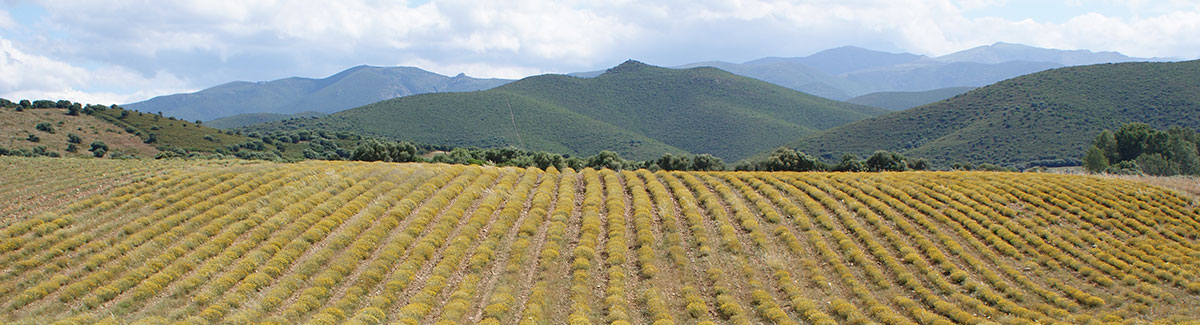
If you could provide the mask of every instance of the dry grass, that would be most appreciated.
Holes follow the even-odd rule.
[[[91,153],[87,151],[91,143],[98,140],[106,143],[110,148],[109,152],[120,152],[141,157],[152,157],[159,152],[153,146],[145,144],[136,136],[126,133],[118,127],[97,118],[85,115],[75,116],[66,115],[67,109],[29,109],[19,112],[12,109],[0,109],[0,147],[12,149],[31,149],[37,146],[45,146],[47,150],[57,152],[62,155],[72,157],[90,157]],[[72,133],[80,136],[82,140],[76,153],[65,152],[68,145],[67,135]],[[51,123],[55,133],[49,133],[36,130],[35,125],[42,122]],[[39,142],[28,141],[29,134],[33,134],[40,138]]]
[[[1155,176],[1133,175],[1104,175],[1101,177],[1129,180],[1135,181],[1176,190],[1190,195],[1195,198],[1200,199],[1200,177],[1194,176]]]

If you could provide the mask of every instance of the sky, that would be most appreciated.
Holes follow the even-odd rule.
[[[742,62],[763,57],[796,57],[846,45],[878,50],[936,56],[998,42],[1017,43],[1047,48],[1121,52],[1132,57],[1200,58],[1200,0],[605,0],[420,0],[179,0],[0,0],[0,97],[12,99],[63,99],[96,104],[130,103],[165,94],[195,91],[231,81],[267,81],[294,76],[322,78],[356,65],[413,66],[446,75],[462,73],[475,77],[519,78],[531,75],[601,70],[631,58],[661,67],[711,60]]]

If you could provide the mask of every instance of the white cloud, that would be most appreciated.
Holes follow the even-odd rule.
[[[79,102],[101,104],[119,104],[142,100],[165,93],[191,90],[183,86],[184,82],[165,72],[148,79],[124,68],[112,66],[91,70],[43,56],[29,53],[18,48],[9,40],[0,38],[0,75],[7,76],[0,79],[0,96],[14,100],[25,99],[66,99]],[[100,90],[105,85],[120,85],[112,88],[117,91]]]
[[[0,29],[8,29],[15,28],[17,25],[7,10],[0,9]]]
[[[1018,4],[1008,0],[679,0],[645,1],[436,0],[412,7],[405,1],[369,0],[217,0],[139,1],[46,0],[38,2],[48,14],[37,27],[19,31],[40,34],[3,43],[5,51],[16,51],[26,59],[0,68],[18,72],[41,71],[41,75],[22,73],[14,80],[0,80],[0,94],[27,91],[94,93],[126,98],[145,97],[145,92],[202,88],[233,80],[269,80],[291,76],[322,77],[355,65],[414,65],[447,75],[463,72],[473,76],[517,78],[535,73],[598,70],[631,58],[665,66],[705,60],[743,61],[765,56],[801,56],[827,48],[848,45],[937,56],[999,41],[1057,48],[1118,51],[1135,56],[1200,57],[1200,4],[1191,0],[1144,1],[1140,0],[1061,0],[1065,5],[1099,3],[1128,9],[1129,15],[1117,17],[1088,12],[1058,23],[967,15]],[[16,26],[4,11],[0,11],[0,30]],[[127,83],[128,87],[103,87],[113,83]]]

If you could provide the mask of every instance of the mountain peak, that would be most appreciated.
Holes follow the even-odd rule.
[[[636,60],[630,59],[612,68],[607,69],[605,73],[619,73],[640,71],[652,66],[649,65]]]

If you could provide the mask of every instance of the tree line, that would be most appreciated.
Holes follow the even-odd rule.
[[[1195,130],[1178,126],[1174,126],[1165,131],[1155,129],[1144,123],[1127,123],[1115,131],[1105,130],[1099,134],[1083,158],[1085,171],[1096,173],[1131,174],[1142,174],[1158,176],[1181,175],[1200,175],[1200,138]]]

